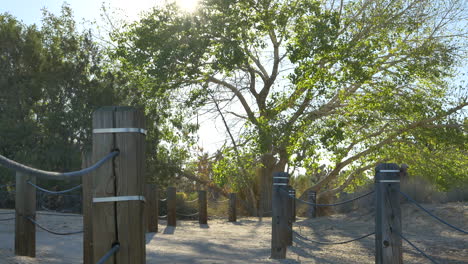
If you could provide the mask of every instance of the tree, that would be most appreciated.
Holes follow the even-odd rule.
[[[166,92],[187,95],[185,99],[188,106],[211,105],[223,118],[240,122],[241,133],[232,133],[233,126],[227,126],[231,142],[224,151],[247,157],[256,156],[263,164],[263,175],[302,166],[309,173],[326,163],[327,172],[312,188],[323,193],[334,194],[361,177],[379,161],[394,160],[396,156],[391,150],[419,132],[434,126],[450,126],[456,115],[468,105],[466,93],[453,97],[450,79],[456,74],[456,66],[466,51],[467,27],[456,28],[468,13],[463,1],[398,0],[354,1],[274,0],[240,0],[234,1],[204,0],[195,13],[184,13],[174,4],[154,8],[140,20],[114,36],[117,46],[115,53],[124,65],[129,65],[158,84],[145,92],[150,95]],[[241,178],[249,177],[245,165],[235,157],[230,164]],[[458,130],[467,128],[459,125]]]
[[[43,23],[40,29],[34,25],[26,26],[7,13],[0,16],[0,153],[20,162],[46,170],[65,171],[80,169],[81,152],[91,145],[91,114],[95,109],[104,105],[117,104],[120,100],[116,91],[117,81],[105,68],[102,62],[104,54],[92,39],[90,32],[78,32],[70,8],[65,4],[59,17],[43,10]],[[5,170],[3,175],[9,174]]]

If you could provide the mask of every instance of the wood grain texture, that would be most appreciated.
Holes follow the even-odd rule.
[[[288,213],[287,209],[289,200],[286,186],[289,182],[289,174],[283,172],[279,173],[275,173],[273,177],[272,196],[272,228],[271,251],[271,259],[285,259],[286,257],[287,246],[288,226]],[[286,184],[284,185],[275,185],[275,183],[280,184]],[[282,177],[280,178],[274,178],[276,177]]]
[[[15,222],[15,255],[20,256],[24,256],[35,257],[36,253],[36,225],[27,218],[29,217],[35,220],[36,218],[36,189],[26,182],[30,181],[35,184],[36,182],[36,177],[26,174],[20,172],[16,172],[16,188],[15,213],[16,217]]]
[[[206,191],[202,190],[199,190],[198,192],[198,196],[199,214],[199,224],[207,224],[208,215],[207,212],[207,195]]]
[[[93,264],[93,253],[92,230],[92,206],[93,184],[93,177],[92,173],[82,177],[82,191],[83,203],[82,207],[83,219],[83,263],[86,264]],[[92,165],[92,152],[82,152],[82,168],[86,168]]]
[[[229,199],[228,216],[228,221],[231,222],[236,222],[237,220],[237,209],[236,211],[237,205],[236,207],[237,202],[237,198],[236,193],[230,193],[229,195]]]
[[[168,187],[167,190],[167,225],[170,226],[176,226],[176,188],[174,187]]]
[[[115,164],[116,196],[144,196],[145,192],[145,135],[138,133],[115,133],[115,147],[120,150],[120,155],[116,157]],[[145,263],[146,259],[145,240],[145,233],[146,229],[144,215],[145,203],[142,201],[123,201],[117,203],[116,214],[117,212],[117,233],[120,244],[120,249],[117,253],[117,264],[134,264]],[[115,127],[120,128],[146,128],[144,115],[140,110],[130,107],[117,107],[115,110]]]
[[[155,184],[146,184],[146,211],[147,231],[150,232],[158,232],[158,228],[159,202],[158,186]]]
[[[375,241],[376,255],[376,264],[398,264],[403,263],[402,252],[402,242],[398,233],[401,233],[401,214],[399,194],[400,186],[400,182],[380,182],[385,180],[398,181],[400,178],[400,172],[379,172],[382,170],[390,170],[399,171],[400,169],[398,165],[393,163],[384,163],[378,165],[376,168],[375,184],[376,204]]]
[[[95,263],[111,249],[114,242],[118,241],[116,225],[116,207],[115,203],[110,202],[106,203],[92,203],[92,230],[93,252],[93,263]],[[105,163],[90,174],[93,184],[93,198],[102,197],[111,197],[116,195],[116,183],[114,174],[113,161]],[[101,159],[115,149],[114,138],[114,134],[107,133],[105,134],[93,134],[92,163],[94,163]],[[115,128],[114,115],[115,107],[105,107],[99,109],[93,113],[93,129],[100,128]],[[115,255],[109,259],[108,263],[115,263]]]
[[[317,214],[317,206],[315,205],[317,202],[317,196],[315,191],[311,190],[309,190],[308,193],[308,202],[312,204],[309,204],[308,207],[308,214],[309,218],[316,218]]]

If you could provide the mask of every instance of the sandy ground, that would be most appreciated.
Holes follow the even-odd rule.
[[[342,245],[317,245],[296,237],[293,246],[288,248],[287,260],[270,260],[271,219],[265,217],[261,223],[257,218],[242,218],[236,223],[229,223],[222,219],[211,219],[208,226],[201,226],[195,221],[179,221],[176,228],[166,227],[162,220],[159,233],[147,233],[147,263],[179,263],[183,264],[196,263],[210,264],[227,263],[374,263],[374,236],[359,241]],[[440,224],[411,205],[404,205],[402,219],[404,235],[428,254],[441,263],[468,263],[468,236]],[[0,221],[0,264],[20,263],[31,264],[39,263],[62,264],[82,263],[82,235],[58,236],[37,229],[37,258],[15,257],[13,252],[14,244],[14,221]],[[295,225],[294,229],[311,239],[323,241],[342,241],[374,231],[374,220],[372,212],[355,212],[348,214],[336,215],[311,219],[299,218]],[[468,229],[468,204],[452,203],[440,205],[424,205],[429,209],[446,220],[464,229]],[[82,229],[82,218],[78,216],[63,216],[37,215],[38,222],[53,230],[65,232]],[[404,263],[431,263],[403,241],[404,249]],[[0,220],[12,216],[0,214]]]

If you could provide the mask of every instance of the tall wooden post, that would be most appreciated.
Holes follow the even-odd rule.
[[[375,183],[376,211],[375,226],[375,241],[376,255],[375,264],[399,264],[403,263],[402,252],[402,243],[400,235],[401,233],[401,214],[399,194],[400,186],[400,169],[398,165],[393,163],[385,163],[377,165],[376,170]]]
[[[119,150],[120,154],[111,162],[107,162],[93,173],[93,251],[94,263],[107,253],[117,242],[120,246],[120,250],[107,262],[124,264],[131,263],[145,263],[146,259],[145,248],[144,189],[145,177],[145,134],[144,113],[131,107],[105,107],[96,111],[93,115],[93,163],[115,150]]]
[[[288,228],[287,231],[287,244],[288,246],[292,246],[293,238],[292,228],[293,218],[293,213],[292,208],[293,210],[292,201],[293,203],[292,192],[292,188],[289,184],[287,187],[287,207],[286,205],[287,219]]]
[[[292,199],[292,206],[291,204],[293,214],[292,217],[292,222],[296,222],[296,190],[294,189],[292,189],[291,197]]]
[[[317,206],[315,205],[317,202],[316,196],[316,192],[312,190],[309,190],[308,193],[308,200],[310,204],[309,205],[309,218],[316,218],[317,212]]]
[[[229,196],[229,200],[228,217],[228,221],[231,222],[236,222],[237,218],[236,213],[236,193],[230,193]]]
[[[36,189],[26,182],[30,181],[35,184],[36,182],[36,177],[31,175],[20,172],[16,172],[16,192],[15,213],[16,217],[15,222],[15,255],[24,256],[35,257],[36,245],[36,228],[34,223],[27,218],[36,219]]]
[[[158,207],[159,202],[159,198],[157,185],[155,184],[146,184],[146,213],[147,231],[150,232],[158,232],[159,206]]]
[[[206,191],[202,190],[199,190],[198,193],[199,214],[199,224],[207,224],[207,195]]]
[[[167,225],[170,226],[176,226],[176,188],[174,187],[168,187],[167,190]]]
[[[82,176],[82,195],[83,203],[82,207],[83,219],[83,264],[94,264],[93,259],[93,253],[92,230],[92,207],[93,185],[93,174],[90,174]],[[89,152],[82,152],[82,168],[86,168],[92,165],[92,154]]]
[[[288,200],[287,186],[289,182],[289,174],[282,172],[274,173],[273,179],[272,196],[272,228],[271,251],[271,259],[282,259],[286,258],[287,243],[288,223],[288,217],[287,210],[289,199]]]

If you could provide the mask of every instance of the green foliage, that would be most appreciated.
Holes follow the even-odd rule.
[[[233,1],[205,0],[200,3],[200,9],[192,14],[180,12],[176,5],[159,6],[149,11],[142,19],[113,34],[117,47],[112,55],[120,61],[126,71],[130,70],[158,85],[141,87],[143,94],[159,99],[161,94],[177,95],[192,111],[215,102],[226,104],[226,108],[216,110],[243,123],[244,130],[223,153],[223,158],[214,164],[214,180],[221,185],[248,186],[253,180],[251,171],[261,156],[270,152],[278,161],[272,165],[277,170],[285,170],[286,165],[306,168],[308,175],[325,163],[327,174],[316,182],[316,189],[328,189],[352,183],[361,184],[365,181],[365,173],[353,176],[353,172],[384,160],[395,160],[396,156],[390,150],[402,144],[405,139],[418,136],[418,142],[426,140],[431,136],[418,132],[435,125],[448,125],[468,103],[466,96],[451,97],[450,79],[454,74],[456,65],[464,52],[467,33],[466,29],[458,29],[456,23],[468,13],[463,1],[395,0],[361,1],[331,1],[291,0]],[[451,149],[459,154],[461,149],[460,142],[451,142]],[[443,131],[438,137],[450,137],[449,131]],[[243,181],[234,180],[236,175],[242,175]],[[440,179],[437,184],[447,185]],[[345,180],[352,176],[354,181]]]

